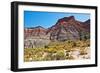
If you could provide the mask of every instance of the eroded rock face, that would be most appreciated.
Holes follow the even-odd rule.
[[[75,40],[80,39],[81,34],[79,33],[83,32],[85,33],[81,35],[83,35],[87,34],[88,31],[88,34],[90,29],[88,28],[89,22],[89,20],[88,20],[85,22],[80,22],[76,20],[75,20],[74,16],[69,16],[71,17],[65,17],[61,19],[59,19],[57,23],[53,26],[47,30],[47,34],[50,34],[50,40],[64,41],[65,40]]]
[[[24,42],[25,49],[26,48],[36,48],[43,47],[47,45],[49,45],[47,44],[51,41],[50,40],[42,39],[38,38],[40,39],[26,39]]]
[[[56,24],[51,27],[47,29],[44,28],[40,26],[29,28],[25,28],[24,31],[24,47],[27,48],[32,48],[39,47],[47,45],[50,41],[61,41],[72,40],[76,40],[89,38],[90,26],[90,20],[88,20],[85,22],[83,22],[75,20],[74,16],[69,16],[71,17],[65,17],[58,20]]]
[[[24,41],[24,47],[27,48],[37,48],[42,47],[48,44],[50,40],[49,39],[49,38],[46,34],[46,29],[40,26],[32,28],[29,28],[25,29],[25,33],[24,36],[25,34]]]
[[[57,30],[53,30],[55,31],[51,32],[51,37],[50,35],[51,40],[56,40],[60,41],[69,40],[76,40],[80,38],[79,34],[76,28],[70,25],[71,26],[66,27],[62,26]]]

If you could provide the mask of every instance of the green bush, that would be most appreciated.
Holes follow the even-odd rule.
[[[65,58],[65,56],[64,51],[60,50],[58,52],[57,50],[56,59],[59,60],[64,60]]]

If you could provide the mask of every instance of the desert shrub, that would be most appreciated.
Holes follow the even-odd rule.
[[[90,45],[90,40],[89,39],[85,41],[87,47],[91,46]]]
[[[58,52],[57,50],[56,56],[56,60],[61,60],[65,59],[65,56],[64,51],[60,50]]]
[[[79,40],[80,41],[75,42],[77,43],[77,47],[84,47],[84,42]]]
[[[44,48],[49,48],[49,46],[45,45]]]
[[[80,55],[86,55],[87,53],[85,49],[85,47],[84,47],[80,49]]]
[[[81,51],[80,54],[81,55],[85,55],[88,54],[84,51]]]
[[[53,48],[50,48],[45,51],[46,52],[51,53],[55,53],[57,50]]]
[[[65,42],[66,45],[64,45],[68,47],[66,48],[71,48],[76,47],[76,45],[75,41],[72,41],[70,40]]]
[[[75,58],[72,56],[66,56],[66,59],[69,60],[73,60]]]
[[[84,40],[86,41],[80,40],[82,41],[78,40],[76,43],[76,46],[79,47],[86,47],[90,46],[90,40]]]

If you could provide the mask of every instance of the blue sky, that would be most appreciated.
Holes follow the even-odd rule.
[[[68,13],[54,12],[43,12],[29,11],[24,11],[24,27],[32,27],[41,26],[45,28],[47,28],[51,27],[51,26],[56,24],[57,20],[62,18],[65,17],[74,16],[76,20],[84,22],[85,21],[89,19],[90,19],[90,14],[76,13]]]

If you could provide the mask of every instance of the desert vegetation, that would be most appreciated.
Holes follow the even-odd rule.
[[[86,59],[90,59],[90,40],[86,39],[88,40],[79,40],[75,41],[74,39],[74,41],[68,40],[63,42],[53,41],[49,43],[50,44],[43,46],[45,47],[33,48],[25,48],[24,51],[24,60],[25,62],[38,61],[43,61],[58,60],[71,60]]]

